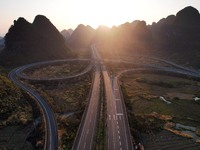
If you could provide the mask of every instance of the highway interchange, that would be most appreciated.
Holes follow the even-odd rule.
[[[130,71],[136,71],[138,70],[143,71],[154,70],[154,72],[165,72],[187,76],[190,76],[196,79],[200,78],[199,74],[193,70],[188,69],[167,61],[165,62],[170,64],[177,68],[170,68],[154,66],[152,65],[140,66],[140,68],[136,69],[125,70],[121,72],[116,76],[111,78],[106,67],[102,58],[101,58],[95,45],[94,44],[91,46],[92,54],[92,58],[90,63],[86,69],[82,72],[76,75],[69,77],[65,78],[53,79],[47,79],[47,81],[58,80],[71,80],[75,78],[80,77],[86,74],[94,68],[94,74],[92,88],[90,92],[90,96],[89,101],[84,112],[74,144],[72,150],[89,150],[93,149],[94,143],[95,132],[98,119],[98,108],[100,101],[100,83],[104,80],[104,86],[106,102],[107,124],[107,131],[106,135],[107,147],[106,149],[111,150],[129,150],[134,149],[132,143],[132,137],[130,131],[127,115],[122,93],[120,87],[118,83],[119,77],[126,73]],[[58,149],[58,138],[57,123],[53,111],[44,99],[36,92],[29,87],[24,84],[20,79],[31,80],[37,80],[28,77],[22,74],[25,69],[39,65],[46,64],[51,64],[60,62],[75,61],[79,59],[72,59],[70,60],[65,60],[51,61],[45,62],[26,65],[13,70],[9,73],[9,77],[15,84],[19,86],[28,93],[32,96],[42,109],[46,127],[45,149],[52,150]],[[124,63],[132,63],[130,62],[124,61]]]

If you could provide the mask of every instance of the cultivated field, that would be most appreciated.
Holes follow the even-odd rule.
[[[200,125],[200,101],[196,100],[200,97],[200,83],[195,81],[174,77],[157,75],[149,74],[139,74],[131,73],[127,75],[122,77],[122,87],[125,100],[129,117],[129,120],[132,133],[136,138],[136,140],[143,141],[144,145],[147,149],[160,149],[164,148],[169,149],[181,148],[190,149],[191,145],[195,145],[193,149],[200,149],[200,144],[195,143],[200,141],[200,131],[199,133]]]

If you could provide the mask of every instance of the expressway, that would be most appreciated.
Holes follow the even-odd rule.
[[[95,67],[94,78],[93,82],[92,89],[88,105],[85,109],[78,132],[72,149],[75,150],[91,150],[93,149],[93,145],[94,137],[97,121],[97,117],[99,104],[100,96],[100,67],[98,63],[98,61],[96,61],[97,56],[93,53],[93,55],[92,57],[95,62]],[[95,47],[91,46],[92,50]]]
[[[111,80],[108,74],[108,72],[105,66],[101,60],[101,58],[95,46],[93,46],[93,50],[96,54],[101,63],[101,67],[104,80],[105,89],[105,93],[107,106],[107,149],[110,150],[129,150],[133,149],[131,140],[131,136],[126,112],[125,107],[123,103],[123,99],[122,99],[117,81],[118,80],[114,80],[114,84],[112,84]]]
[[[92,53],[92,59],[89,64],[87,68],[80,73],[73,76],[63,78],[47,79],[33,79],[22,74],[23,70],[33,67],[50,64],[59,63],[64,63],[68,61],[74,61],[79,59],[59,60],[43,62],[27,65],[13,70],[9,73],[9,77],[15,84],[19,86],[33,97],[41,107],[45,121],[46,126],[45,149],[50,150],[54,150],[58,149],[58,140],[57,125],[56,120],[54,114],[52,110],[45,100],[37,93],[21,82],[18,78],[28,80],[48,81],[59,80],[71,80],[78,77],[83,76],[91,70],[94,65],[95,67],[93,82],[89,97],[89,101],[85,109],[78,132],[72,149],[75,150],[89,150],[93,149],[93,143],[95,135],[95,131],[97,123],[98,110],[99,106],[101,74],[103,75],[107,109],[107,150],[132,150],[133,148],[131,135],[127,116],[126,109],[120,87],[118,83],[119,77],[123,74],[130,71],[150,71],[171,73],[178,74],[186,76],[191,76],[200,80],[199,74],[192,70],[186,69],[173,63],[167,62],[176,67],[174,68],[160,67],[152,65],[146,65],[136,64],[138,69],[133,69],[125,70],[121,72],[114,78],[110,78],[108,71],[101,58],[95,45],[91,45]],[[130,63],[131,62],[120,60],[119,62]],[[79,61],[89,61],[87,59]]]
[[[34,98],[37,102],[41,108],[43,113],[46,126],[45,139],[45,144],[44,149],[47,150],[57,150],[58,148],[58,140],[57,123],[54,114],[54,113],[50,107],[47,103],[39,94],[34,91],[17,79],[16,74],[16,70],[18,69],[14,69],[9,73],[9,77],[15,84],[19,86]]]

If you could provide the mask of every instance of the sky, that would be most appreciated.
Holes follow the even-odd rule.
[[[20,17],[24,17],[28,22],[32,23],[36,15],[40,14],[45,16],[56,26],[59,31],[70,28],[74,29],[80,24],[89,25],[96,29],[100,25],[105,25],[111,27],[114,25],[119,25],[126,22],[131,22],[135,20],[145,20],[148,24],[159,21],[162,18],[172,14],[176,14],[180,10],[188,6],[192,6],[200,11],[200,0],[0,0],[0,36],[4,36],[7,32],[14,20],[16,20]]]

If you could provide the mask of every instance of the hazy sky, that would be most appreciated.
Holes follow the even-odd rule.
[[[149,25],[154,21],[156,22],[162,18],[167,16],[171,14],[176,14],[180,10],[187,6],[192,6],[196,8],[200,11],[200,0],[0,0],[0,36],[4,36],[7,32],[9,28],[18,17],[24,17],[28,21],[32,23],[33,20],[36,15],[39,14],[45,15],[60,31],[64,29],[72,28],[73,29],[77,27],[77,25],[81,23],[86,25],[90,25],[94,28],[97,28],[101,24],[106,25],[110,27],[113,25],[118,25],[127,22],[131,22],[134,20],[145,20]]]

